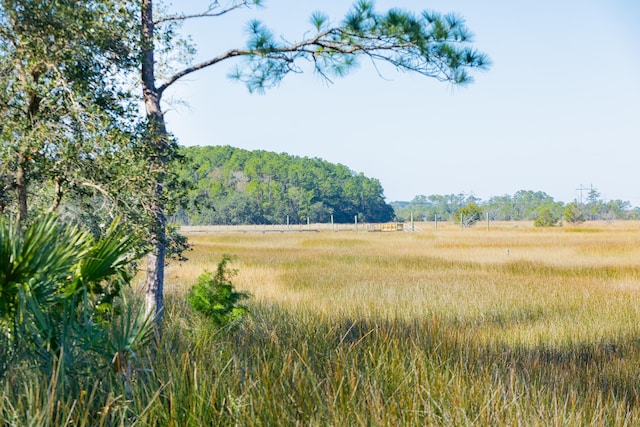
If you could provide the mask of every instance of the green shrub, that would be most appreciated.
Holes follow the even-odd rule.
[[[549,207],[542,207],[539,214],[534,221],[534,227],[552,227],[558,224],[559,218],[553,213]]]
[[[134,313],[121,300],[123,286],[128,284],[132,277],[131,262],[142,254],[136,253],[141,244],[115,220],[100,239],[96,239],[89,233],[61,221],[53,214],[36,219],[24,230],[15,222],[0,217],[0,343],[1,347],[0,380],[9,372],[15,376],[16,366],[37,367],[46,376],[51,377],[56,371],[61,394],[78,391],[83,380],[96,381],[96,375],[106,375],[117,356],[135,354],[134,349],[146,343],[153,335],[153,325],[145,318],[142,309]],[[121,325],[117,332],[114,325]],[[120,313],[127,314],[121,319]]]
[[[564,212],[564,219],[568,222],[574,224],[579,224],[585,221],[583,210],[580,205],[576,202],[572,202],[566,205]]]
[[[217,267],[215,274],[206,271],[199,276],[197,284],[192,287],[187,297],[189,303],[195,311],[202,313],[211,319],[216,325],[223,326],[243,317],[247,312],[247,308],[237,304],[242,300],[248,298],[248,293],[235,291],[231,279],[238,271],[228,268],[228,264],[232,258],[225,254]]]
[[[482,213],[482,208],[475,203],[469,203],[467,206],[461,207],[458,211],[454,213],[454,218],[457,223],[465,227],[470,227],[474,225],[481,217]]]

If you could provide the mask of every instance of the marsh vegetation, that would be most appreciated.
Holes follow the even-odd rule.
[[[4,420],[33,421],[55,414],[60,425],[398,425],[637,425],[640,421],[639,372],[640,352],[640,224],[633,222],[586,223],[578,227],[539,229],[527,223],[492,223],[491,228],[462,229],[442,223],[436,231],[425,223],[420,233],[314,232],[201,232],[188,235],[193,245],[188,262],[172,264],[167,271],[167,305],[162,343],[126,393],[116,384],[85,384],[85,394],[51,399],[46,380],[33,375],[6,382],[0,396]],[[214,271],[225,253],[234,255],[235,287],[252,295],[247,304],[251,314],[241,322],[221,330],[189,309],[184,297],[204,270]]]
[[[487,425],[634,424],[640,420],[638,389],[640,294],[640,226],[624,221],[542,230],[519,223],[492,224],[491,230],[440,226],[437,232],[426,223],[421,233],[255,233],[191,234],[195,248],[187,264],[171,269],[172,292],[176,297],[204,269],[210,268],[223,252],[237,255],[237,286],[253,294],[251,318],[229,336],[229,370],[233,365],[234,397],[241,404],[228,412],[256,424],[395,425]]]

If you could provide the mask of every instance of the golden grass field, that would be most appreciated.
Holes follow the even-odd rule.
[[[233,266],[240,271],[234,283],[240,289],[249,291],[257,302],[284,304],[292,311],[303,309],[331,318],[339,316],[413,319],[433,316],[473,326],[479,336],[487,340],[522,344],[578,342],[614,337],[619,333],[637,332],[640,316],[640,222],[595,222],[580,226],[549,229],[532,228],[528,223],[491,223],[488,232],[485,223],[464,231],[452,224],[439,224],[437,232],[430,223],[420,224],[421,232],[389,232],[385,233],[351,232],[251,232],[193,233],[188,236],[195,249],[188,254],[190,261],[181,266],[169,267],[169,292],[181,293],[205,269],[213,270],[224,252],[238,257]]]
[[[332,231],[322,228],[316,232],[302,227],[286,232],[222,228],[187,233],[194,250],[186,254],[190,261],[169,266],[166,293],[178,301],[204,270],[213,271],[224,253],[237,257],[232,266],[239,271],[233,282],[238,289],[251,292],[251,315],[234,334],[228,349],[238,383],[232,386],[237,420],[254,425],[268,425],[277,420],[282,425],[640,425],[640,222],[591,222],[580,225],[541,229],[524,222],[481,224],[462,230],[451,223],[418,223],[420,232],[400,232]]]
[[[329,225],[221,227],[183,229],[193,246],[187,262],[172,261],[166,270],[164,318],[151,343],[114,354],[129,362],[124,374],[107,363],[97,369],[83,353],[69,354],[45,369],[27,360],[8,369],[0,382],[0,426],[340,426],[640,426],[640,221],[590,223],[542,229],[525,222],[479,224],[463,230],[451,223],[419,223],[419,232],[366,232],[366,225]],[[230,279],[236,288],[252,294],[246,302],[249,313],[245,318],[222,327],[189,305],[186,296],[204,270],[216,271],[225,254],[235,257],[230,266],[238,272]],[[134,287],[123,294],[120,316],[115,316],[109,332],[77,344],[90,348],[98,339],[133,341],[145,328],[137,314],[142,305]],[[63,369],[66,363],[77,363],[78,374],[71,382]]]

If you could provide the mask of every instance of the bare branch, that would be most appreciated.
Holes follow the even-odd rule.
[[[210,4],[206,11],[200,13],[190,14],[184,14],[169,16],[159,19],[153,23],[157,25],[169,22],[182,21],[190,19],[198,18],[219,17],[241,8],[249,5],[250,1],[248,0],[244,0],[241,2],[225,9],[219,10],[221,7],[217,1]]]
[[[63,196],[64,198],[64,193],[63,184],[64,180],[65,179],[61,178],[56,180],[56,184],[55,195],[54,200],[51,205],[47,210],[46,213],[52,213],[56,210],[57,210],[61,203]]]
[[[78,185],[95,189],[96,190],[101,193],[104,197],[108,199],[112,199],[112,197],[108,191],[103,188],[99,185],[91,182],[85,181],[86,182],[82,182],[78,183]]]
[[[169,78],[162,84],[157,89],[158,94],[162,94],[166,89],[178,80],[183,77],[194,72],[208,67],[230,58],[246,55],[250,55],[256,52],[248,50],[239,50],[235,49],[226,52],[214,58],[184,69],[178,72]]]

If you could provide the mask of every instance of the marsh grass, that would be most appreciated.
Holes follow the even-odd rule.
[[[638,223],[586,223],[572,232],[566,227],[542,231],[523,224],[507,223],[462,230],[443,223],[436,232],[426,223],[419,233],[320,232],[316,233],[193,233],[189,237],[194,246],[187,263],[172,265],[167,272],[167,308],[163,338],[155,353],[145,359],[150,369],[141,371],[129,394],[120,393],[118,383],[96,385],[82,397],[48,395],[49,378],[37,378],[19,387],[18,377],[0,387],[0,418],[6,425],[251,425],[262,426],[285,425],[506,425],[548,426],[553,425],[639,425],[640,419],[640,227]],[[191,313],[183,297],[205,269],[212,271],[225,253],[238,257],[232,266],[240,271],[233,281],[240,290],[252,293],[248,320],[218,330],[204,318]]]
[[[416,233],[310,233],[191,235],[196,248],[192,256],[195,265],[221,253],[235,253],[239,258],[238,287],[252,293],[254,315],[237,336],[252,340],[249,330],[264,321],[264,333],[287,343],[268,353],[283,354],[302,366],[315,366],[295,358],[296,353],[321,354],[324,363],[305,389],[293,388],[324,410],[316,421],[307,407],[303,423],[408,424],[412,423],[510,425],[518,422],[528,425],[633,423],[638,422],[638,346],[640,310],[640,229],[636,223],[603,223],[543,230],[509,223],[463,230],[452,227]],[[361,393],[345,394],[345,387],[357,381]],[[276,406],[286,396],[275,395],[267,401]],[[239,342],[238,348],[251,349],[253,345]],[[278,414],[290,413],[284,408],[272,409]],[[286,322],[285,330],[277,332],[280,323]],[[326,407],[329,400],[338,406]]]

